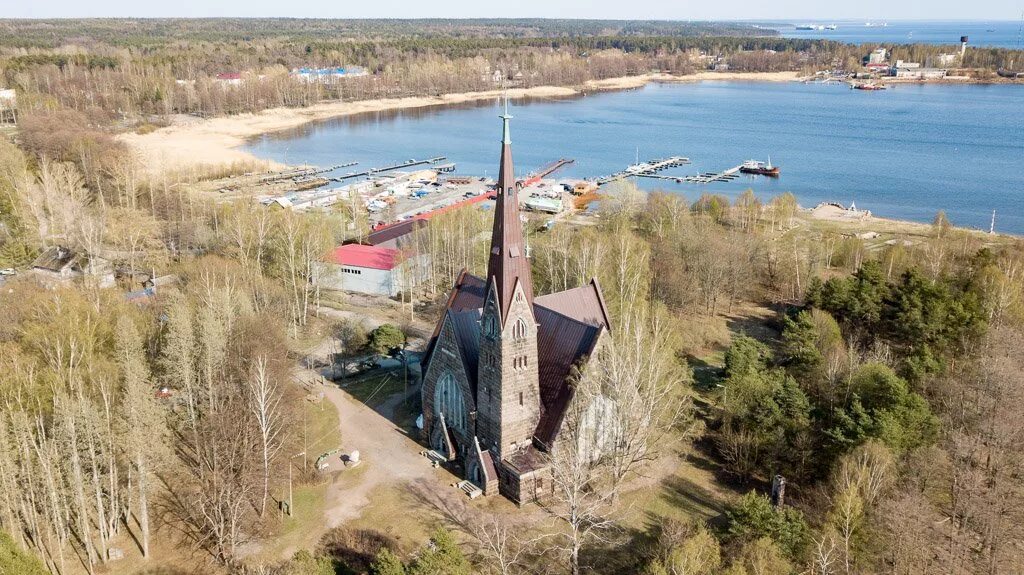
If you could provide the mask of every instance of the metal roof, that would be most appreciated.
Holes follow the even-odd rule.
[[[332,253],[330,259],[334,263],[345,266],[384,270],[390,270],[397,266],[400,252],[396,249],[374,246],[367,246],[359,244],[349,244],[337,247]]]
[[[449,311],[448,315],[450,319],[456,341],[458,345],[474,400],[476,402],[479,361],[480,320],[480,308],[462,311]]]
[[[610,323],[600,287],[595,278],[588,285],[560,292],[538,296],[535,301],[536,305],[544,307],[574,319],[591,325],[609,327]]]
[[[567,407],[573,395],[572,380],[575,370],[592,352],[604,327],[585,323],[537,304],[534,309],[538,324],[538,375],[542,410],[541,417],[534,435],[545,447],[550,446],[556,437],[561,425]]]
[[[388,247],[397,247],[393,241],[412,233],[418,229],[427,225],[427,221],[420,219],[411,219],[405,221],[383,227],[373,231],[367,236],[366,243],[375,246],[379,246],[386,243]]]

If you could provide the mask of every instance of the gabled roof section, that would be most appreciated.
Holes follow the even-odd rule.
[[[369,233],[366,239],[365,243],[370,245],[394,248],[398,248],[398,241],[403,238],[428,225],[427,220],[417,219],[410,219],[380,228]]]
[[[425,362],[422,367],[422,373],[426,374],[435,347],[437,338],[444,323],[448,311],[459,312],[470,310],[479,310],[483,308],[485,283],[482,279],[472,275],[463,269],[457,278],[445,306],[445,310],[435,327],[434,331],[424,353]]]
[[[448,314],[467,378],[470,384],[473,399],[475,403],[477,396],[477,385],[479,358],[480,326],[479,322],[481,309],[471,309],[459,312],[449,310]]]
[[[538,325],[538,371],[542,413],[534,437],[546,448],[553,444],[564,418],[565,412],[574,393],[570,384],[574,375],[574,371],[593,351],[605,327],[584,322],[537,304],[534,309]]]
[[[588,285],[560,292],[538,296],[535,301],[536,306],[540,306],[587,324],[606,328],[610,328],[610,321],[599,284],[595,277]]]
[[[446,308],[457,311],[464,311],[470,309],[482,309],[484,304],[486,284],[485,280],[463,271],[458,278]]]
[[[62,246],[55,246],[48,249],[38,256],[32,263],[32,267],[57,272],[61,271],[69,266],[81,264],[79,253],[69,248]]]
[[[330,262],[345,266],[384,270],[391,270],[397,266],[400,254],[398,250],[384,247],[355,244],[347,244],[335,248],[330,255]]]

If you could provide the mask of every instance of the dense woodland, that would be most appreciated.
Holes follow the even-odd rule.
[[[580,377],[580,394],[593,386],[632,404],[622,429],[654,429],[596,459],[560,461],[565,491],[548,508],[555,532],[534,541],[515,522],[469,515],[452,519],[427,552],[408,558],[384,536],[335,533],[319,548],[273,568],[278,573],[325,573],[334,568],[387,573],[527,572],[566,566],[575,572],[724,573],[1014,573],[1022,566],[1019,500],[1024,493],[1020,414],[1024,304],[1024,250],[1018,240],[988,238],[952,227],[940,213],[930,231],[871,248],[856,237],[800,223],[794,198],[787,193],[764,205],[750,192],[734,200],[707,195],[690,204],[675,194],[643,194],[627,184],[609,193],[594,225],[530,232],[538,292],[570,288],[599,277],[615,319],[616,353],[599,359],[604,380]],[[103,290],[88,281],[76,287],[41,291],[29,277],[9,280],[3,296],[0,481],[0,522],[15,548],[36,556],[54,573],[97,569],[108,559],[111,542],[130,532],[143,554],[157,533],[189,553],[202,552],[213,569],[250,570],[237,551],[272,535],[278,515],[267,511],[284,482],[285,454],[297,451],[294,420],[301,393],[290,379],[289,348],[305,335],[321,298],[314,281],[325,252],[340,239],[354,207],[306,215],[206,203],[166,181],[141,177],[126,155],[115,164],[117,146],[84,125],[72,139],[22,134],[21,146],[0,142],[0,181],[6,265],[22,266],[43,248],[58,244],[110,258],[118,269],[163,269],[180,277],[177,289],[149,304],[128,303],[121,287]],[[616,504],[652,460],[672,454],[671,445],[715,460],[724,485],[740,493],[721,518],[666,519],[641,532],[617,525]],[[443,215],[418,234],[410,248],[433,255],[420,303],[441,299],[459,270],[485,268],[488,212],[465,210]],[[776,310],[776,317],[759,334],[722,333],[722,321],[753,301]],[[786,507],[776,511],[763,493],[775,473],[789,479]],[[162,384],[179,391],[172,401],[156,400],[153,391]]]
[[[484,90],[504,86],[579,85],[587,81],[659,71],[680,74],[706,69],[713,63],[727,63],[732,71],[813,71],[835,68],[853,70],[872,46],[855,46],[821,40],[780,39],[769,30],[743,25],[709,23],[548,20],[414,20],[151,20],[8,20],[0,22],[0,68],[5,86],[17,89],[22,115],[29,116],[67,109],[82,113],[94,124],[112,130],[164,123],[174,114],[219,115],[282,107],[300,107],[327,100],[356,100]],[[326,85],[299,81],[288,74],[295,67],[364,66],[371,74]],[[997,67],[1024,59],[1017,51],[971,48],[962,65],[976,75],[991,76]],[[925,62],[952,47],[916,45],[889,46],[894,58]],[[242,73],[240,86],[215,81],[217,74]]]
[[[227,112],[317,101],[321,92],[296,99],[283,71],[298,63],[348,64],[361,53],[377,75],[357,97],[466,89],[486,65],[524,71],[524,82],[555,83],[689,64],[692,51],[779,49],[765,65],[859,57],[861,50],[818,42],[673,36],[659,24],[585,23],[573,37],[556,23],[524,21],[511,42],[488,38],[490,21],[472,21],[462,33],[431,22],[422,38],[376,39],[400,24],[368,21],[343,43],[325,23],[309,23],[308,40],[288,41],[277,29],[245,32],[248,21],[205,30],[123,30],[105,21],[87,22],[78,40],[61,31],[64,22],[3,23],[4,77],[28,103],[14,142],[0,139],[0,266],[23,270],[44,249],[59,245],[108,260],[122,273],[116,288],[100,288],[92,279],[44,290],[26,273],[6,280],[0,298],[0,573],[98,573],[117,568],[115,548],[169,574],[184,560],[211,573],[295,575],[585,572],[713,575],[897,573],[1011,574],[1024,571],[1024,432],[1024,242],[955,229],[940,213],[932,226],[873,243],[801,217],[792,194],[762,202],[750,191],[736,198],[642,193],[628,184],[610,190],[588,226],[528,227],[537,293],[576,287],[598,277],[612,313],[614,347],[577,379],[578,394],[614,397],[620,440],[580,456],[572,449],[552,457],[556,495],[541,509],[545,527],[466,506],[436,517],[444,527],[410,550],[379,530],[330,529],[318,545],[284,561],[253,561],[246,552],[271,541],[283,521],[275,508],[303,439],[297,424],[306,393],[291,377],[303,344],[327,324],[350,355],[393,348],[404,337],[393,326],[370,335],[317,317],[323,298],[315,281],[329,249],[367,221],[357,204],[311,215],[211,203],[191,193],[180,176],[147,174],[110,132],[142,115]],[[441,215],[416,235],[408,249],[432,255],[422,290],[400,297],[428,318],[462,268],[480,273],[486,266],[490,213],[469,209]],[[635,482],[659,481],[662,463],[700,462],[714,469],[722,512],[709,515],[675,505],[656,511],[640,526],[623,522],[622,508],[637,501]],[[213,87],[208,77],[220,68],[279,70],[281,90],[244,83],[235,92]],[[144,302],[127,300],[138,271],[176,275],[177,285]],[[588,433],[587,414],[569,411],[565,433],[576,440]],[[784,505],[775,508],[767,496],[774,475],[788,479]],[[180,74],[197,81],[183,91],[173,87]],[[319,481],[313,473],[296,475],[298,484]],[[170,399],[155,394],[163,385],[176,391]]]

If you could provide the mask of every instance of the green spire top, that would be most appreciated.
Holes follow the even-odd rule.
[[[511,144],[510,127],[510,120],[514,117],[509,114],[508,105],[508,96],[506,92],[504,95],[504,113],[499,116],[503,121],[503,138],[502,142],[505,144]]]

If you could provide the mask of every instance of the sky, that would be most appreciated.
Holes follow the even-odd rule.
[[[1024,9],[1024,0],[703,0],[442,0],[303,0],[299,2],[286,2],[279,0],[176,0],[169,2],[138,0],[1,0],[0,18],[113,17],[240,17],[403,18],[437,17],[448,18],[483,17],[519,18],[525,17],[614,19],[706,20],[795,19],[886,19],[1017,20]]]

